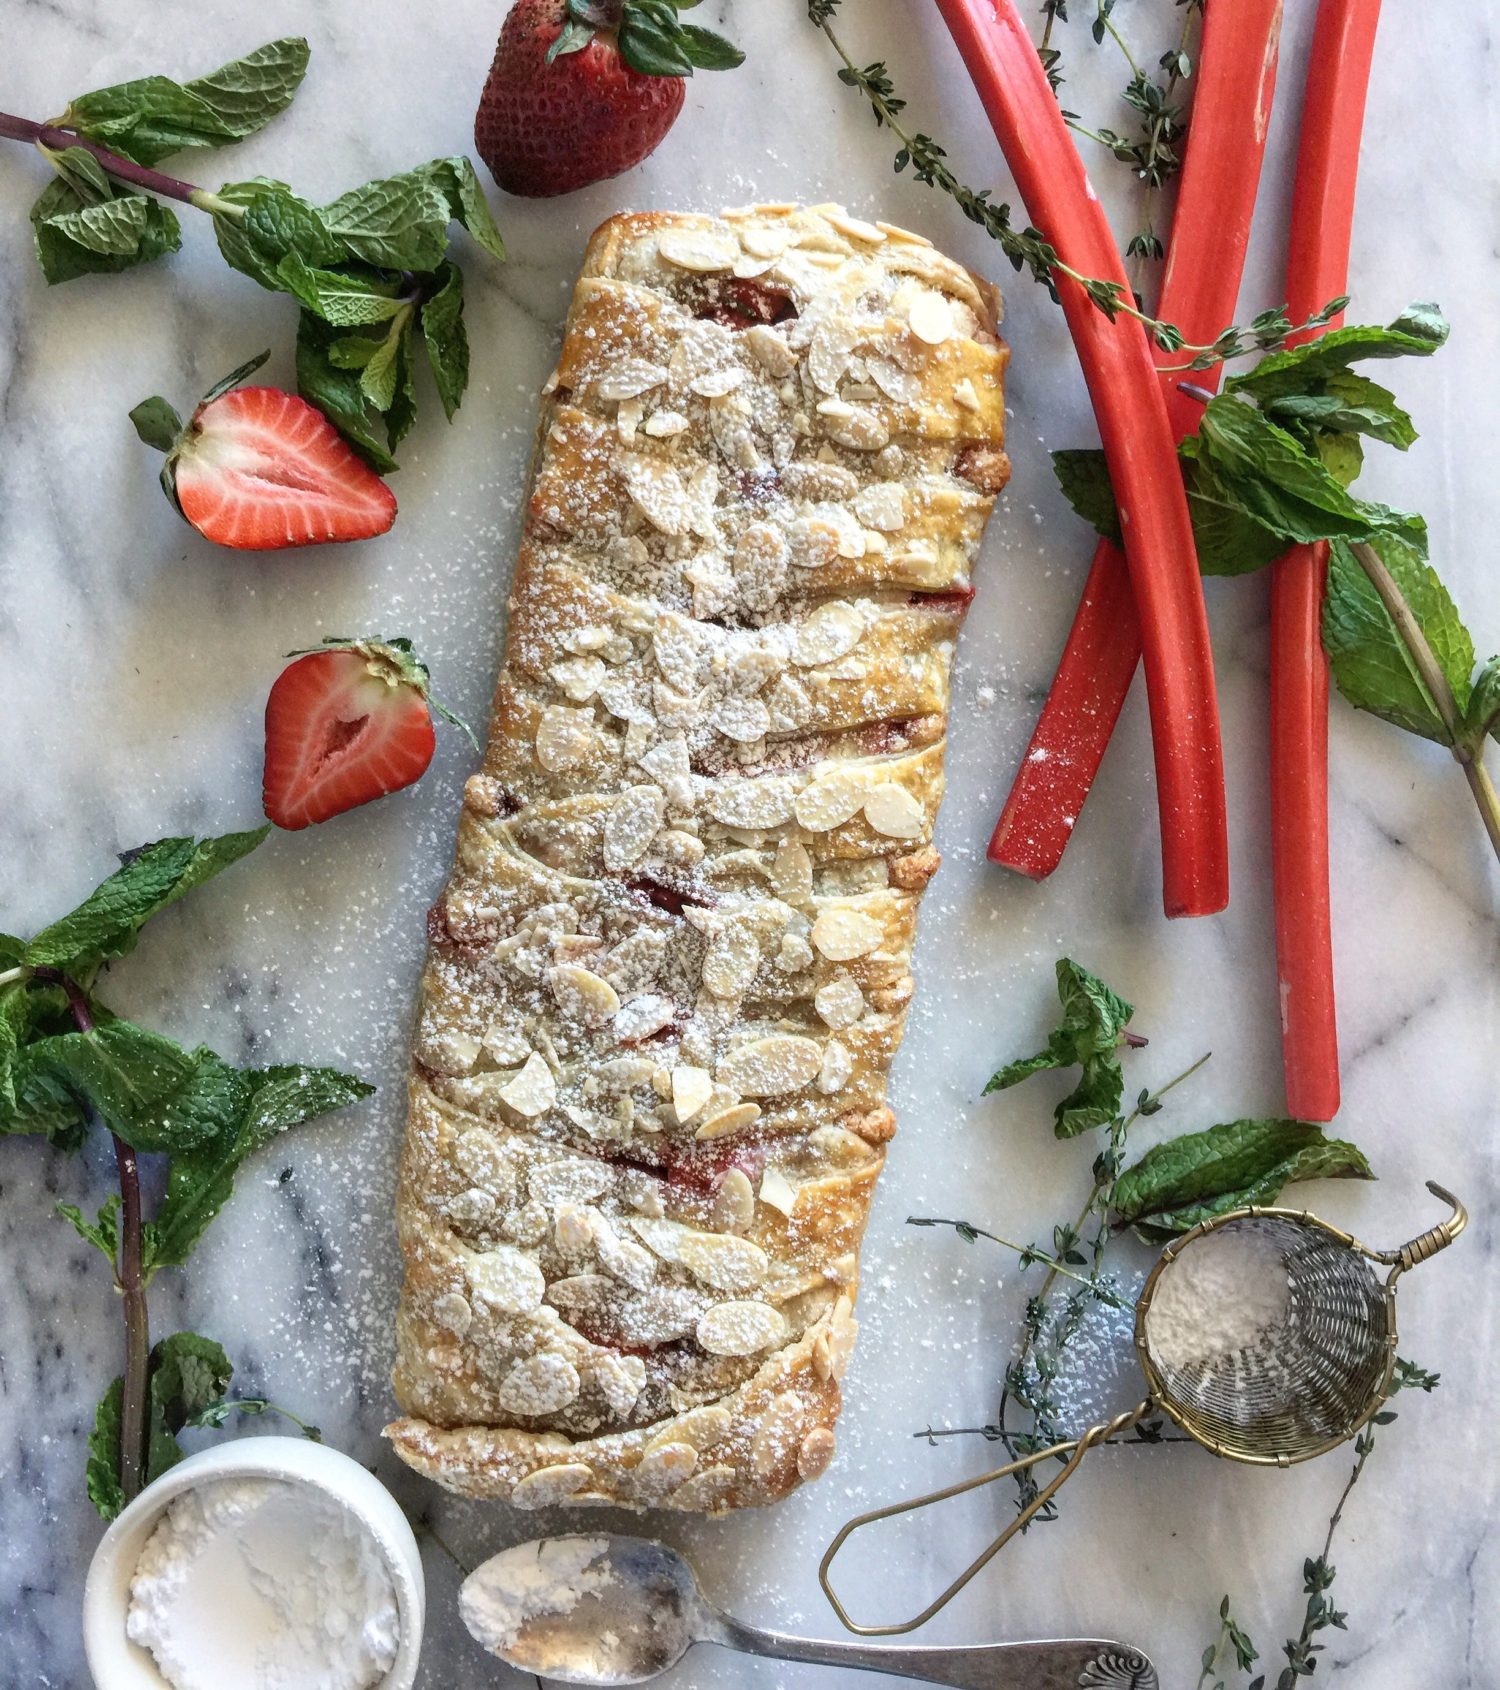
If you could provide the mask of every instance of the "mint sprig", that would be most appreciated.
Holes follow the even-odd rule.
[[[1123,1095],[1123,1070],[1116,1050],[1125,1040],[1125,1029],[1134,1013],[1133,1007],[1087,970],[1067,957],[1056,963],[1057,990],[1064,1017],[1040,1052],[1004,1065],[991,1078],[984,1088],[985,1095],[1010,1088],[1035,1073],[1077,1066],[1080,1070],[1077,1086],[1054,1108],[1055,1133],[1059,1138],[1072,1137],[1112,1120],[1118,1113]]]
[[[1385,326],[1352,325],[1269,355],[1207,402],[1198,433],[1183,440],[1179,453],[1201,570],[1206,574],[1239,575],[1262,568],[1294,544],[1329,542],[1330,558],[1322,631],[1335,683],[1349,704],[1448,747],[1462,770],[1493,847],[1500,856],[1500,797],[1484,763],[1485,747],[1500,722],[1500,660],[1493,658],[1475,675],[1475,644],[1448,590],[1427,560],[1427,527],[1421,516],[1359,497],[1349,489],[1363,467],[1365,440],[1408,449],[1418,437],[1411,419],[1390,390],[1353,369],[1358,362],[1431,355],[1446,342],[1449,326],[1437,306],[1419,302]],[[1118,541],[1120,526],[1103,454],[1094,450],[1054,453],[1054,468],[1063,491],[1077,513],[1104,536]]]
[[[490,257],[504,260],[504,244],[469,159],[446,157],[361,185],[319,207],[270,177],[228,182],[214,192],[160,173],[153,167],[178,149],[225,146],[257,130],[289,105],[308,65],[305,41],[277,41],[185,85],[156,75],[77,97],[53,125],[0,114],[0,137],[35,143],[56,174],[30,213],[38,258],[51,284],[135,267],[181,246],[181,226],[164,199],[210,214],[221,255],[229,265],[268,290],[288,294],[300,307],[297,363],[299,392],[322,409],[375,469],[397,468],[394,454],[418,416],[418,342],[423,342],[445,416],[452,420],[468,382],[468,346],[463,324],[463,279],[450,247],[455,223]],[[718,52],[683,25],[699,62]],[[629,7],[667,7],[666,0],[629,0]],[[166,418],[149,419],[162,437]]]
[[[112,1013],[95,994],[103,965],[133,949],[143,926],[156,914],[260,845],[269,828],[217,837],[164,839],[123,856],[120,867],[75,909],[27,941],[0,934],[0,1135],[41,1134],[63,1149],[78,1149],[95,1121],[112,1134],[121,1185],[89,1220],[76,1204],[58,1208],[83,1240],[109,1258],[126,1322],[126,1369],[101,1401],[89,1443],[88,1492],[107,1519],[180,1454],[175,1433],[223,1401],[231,1370],[219,1346],[187,1334],[150,1348],[146,1290],[160,1268],[181,1266],[234,1189],[235,1174],[249,1156],[283,1131],[370,1095],[372,1086],[333,1069],[292,1065],[241,1071],[204,1045],[191,1049]],[[153,1216],[144,1215],[138,1156],[165,1158],[165,1190]]]

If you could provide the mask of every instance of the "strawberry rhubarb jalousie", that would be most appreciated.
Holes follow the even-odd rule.
[[[919,897],[933,871],[952,654],[982,529],[1007,472],[997,293],[916,236],[824,207],[763,206],[713,217],[646,214],[615,217],[593,236],[546,398],[484,770],[467,783],[454,874],[432,915],[399,1200],[406,1277],[398,1328],[396,1451],[449,1489],[529,1505],[602,1502],[714,1512],[774,1500],[827,1467],[853,1333],[858,1247],[894,1120],[884,1090],[913,988],[908,970]]]

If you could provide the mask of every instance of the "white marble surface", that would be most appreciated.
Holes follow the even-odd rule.
[[[1011,1261],[902,1225],[908,1212],[955,1213],[1027,1237],[1076,1207],[1090,1152],[1050,1139],[1046,1090],[976,1101],[993,1061],[1029,1045],[1048,1020],[1050,960],[1069,949],[1133,996],[1152,1045],[1135,1072],[1159,1080],[1211,1046],[1215,1059],[1164,1119],[1179,1128],[1280,1107],[1264,813],[1265,589],[1257,579],[1212,588],[1234,818],[1235,901],[1226,917],[1170,927],[1160,919],[1150,769],[1138,697],[1061,874],[1040,888],[986,865],[981,850],[1069,616],[1090,543],[1054,493],[1045,450],[1092,439],[1081,383],[1056,310],[947,204],[903,178],[794,0],[709,0],[752,55],[740,74],[695,82],[681,123],[647,167],[563,202],[499,204],[512,262],[469,265],[475,383],[453,428],[431,406],[403,454],[398,527],[375,544],[257,559],[213,550],[176,521],[124,413],[153,390],[183,402],[265,344],[272,379],[291,379],[292,308],[222,267],[202,226],[169,263],[47,291],[32,262],[23,215],[41,171],[20,147],[0,153],[0,625],[3,926],[29,932],[89,889],[117,850],[171,832],[228,830],[257,819],[260,705],[281,653],[331,632],[411,633],[451,704],[480,719],[492,680],[533,409],[587,229],[619,206],[711,207],[756,196],[826,198],[912,225],[1008,284],[1015,481],[990,531],[960,661],[943,874],[924,912],[918,1003],[894,1085],[903,1127],[871,1223],[861,1337],[835,1471],[771,1515],[661,1528],[694,1551],[712,1593],[751,1619],[833,1634],[813,1573],[822,1544],[848,1512],[988,1465],[989,1446],[914,1442],[916,1427],[986,1419],[1024,1293]],[[1391,1243],[1435,1219],[1420,1181],[1437,1176],[1470,1200],[1476,1223],[1461,1246],[1402,1285],[1403,1350],[1444,1374],[1433,1398],[1408,1399],[1352,1503],[1336,1558],[1349,1635],[1335,1634],[1317,1677],[1368,1690],[1500,1682],[1493,1409],[1497,877],[1459,777],[1438,753],[1339,706],[1333,724],[1334,864],[1347,1128],[1378,1165],[1380,1185],[1310,1193],[1330,1217]],[[380,1473],[468,1559],[536,1531],[537,1519],[455,1502],[400,1473],[382,1445],[395,1282],[390,1203],[406,1030],[426,907],[444,875],[468,749],[445,732],[435,769],[418,789],[304,835],[286,837],[163,918],[109,984],[118,1007],[241,1060],[339,1060],[381,1083],[374,1103],[287,1139],[253,1166],[187,1275],[165,1274],[153,1292],[157,1330],[188,1323],[223,1340],[250,1387],[291,1403]],[[1384,319],[1413,297],[1439,297],[1455,323],[1451,349],[1398,378],[1425,437],[1407,458],[1376,454],[1370,484],[1428,513],[1435,555],[1487,651],[1500,640],[1497,318],[1495,0],[1476,7],[1387,7],[1374,77],[1354,254],[1358,315]],[[11,0],[4,11],[0,106],[43,118],[77,90],[158,68],[190,75],[279,32],[309,35],[313,70],[292,114],[200,176],[279,174],[320,198],[381,171],[462,149],[501,7],[457,0],[436,9],[383,0],[173,0],[129,9],[92,0]],[[1065,1497],[1061,1520],[1018,1544],[928,1631],[935,1642],[1089,1630],[1127,1636],[1153,1651],[1171,1690],[1191,1684],[1224,1591],[1270,1655],[1301,1615],[1300,1576],[1345,1474],[1341,1456],[1282,1475],[1236,1468],[1177,1446],[1099,1454]],[[110,1172],[97,1150],[74,1162],[19,1141],[0,1147],[0,1681],[13,1686],[82,1684],[78,1599],[98,1525],[82,1494],[82,1442],[95,1397],[118,1363],[118,1314],[99,1263],[51,1213],[53,1201],[101,1198]],[[861,58],[890,57],[917,120],[944,140],[967,177],[1008,185],[956,57],[926,4],[864,0],[845,25]],[[1247,311],[1272,302],[1309,0],[1295,0]],[[477,1652],[456,1622],[452,1568],[432,1549],[425,1690],[523,1682]],[[916,1607],[957,1537],[932,1527],[900,1542],[870,1573],[866,1609]],[[671,1685],[835,1687],[835,1674],[699,1656]],[[1097,1377],[1069,1391],[1078,1414],[1133,1402],[1137,1385],[1117,1331],[1097,1333]],[[1116,73],[1073,24],[1070,97],[1096,115]],[[1166,0],[1124,0],[1116,16],[1146,46],[1169,26]],[[988,1492],[960,1524],[977,1535],[1007,1516],[1009,1497]]]

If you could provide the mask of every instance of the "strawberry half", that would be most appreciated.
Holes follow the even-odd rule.
[[[569,192],[632,168],[656,148],[680,113],[685,99],[684,79],[698,69],[732,69],[744,55],[721,35],[680,20],[673,0],[518,0],[505,18],[475,120],[475,146],[501,187],[512,194],[539,198]]]
[[[352,450],[322,412],[299,397],[272,387],[242,387],[238,384],[268,359],[267,351],[235,371],[206,395],[185,426],[167,400],[154,395],[129,413],[141,440],[168,454],[161,473],[162,486],[179,513],[207,539],[235,549],[268,550],[325,542],[367,539],[390,529],[398,508],[391,490]]]
[[[434,710],[457,723],[457,719],[430,699],[427,670],[405,639],[355,641],[332,639],[318,649],[298,654],[273,685],[267,701],[263,800],[266,817],[283,829],[296,831],[415,783],[428,768],[435,750]]]

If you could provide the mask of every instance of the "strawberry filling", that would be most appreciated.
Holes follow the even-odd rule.
[[[756,279],[730,278],[706,286],[694,308],[694,316],[714,321],[734,330],[743,330],[758,325],[774,325],[797,318],[798,312],[789,288]]]

